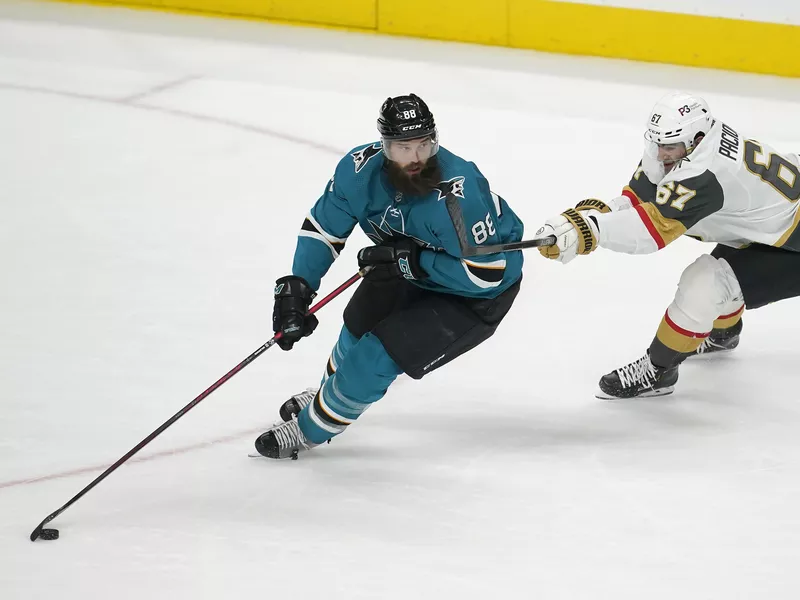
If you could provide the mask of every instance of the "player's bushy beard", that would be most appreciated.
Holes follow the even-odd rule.
[[[390,183],[397,190],[405,195],[416,196],[424,195],[435,189],[437,185],[441,180],[441,170],[438,161],[438,157],[435,155],[428,159],[424,167],[420,173],[415,175],[409,175],[396,163],[387,159],[385,165]]]

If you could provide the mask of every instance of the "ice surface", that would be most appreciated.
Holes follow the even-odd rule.
[[[686,239],[653,256],[632,257],[601,251],[564,267],[528,253],[523,293],[494,339],[420,382],[403,379],[346,434],[294,463],[246,458],[256,434],[276,418],[278,405],[290,394],[316,383],[338,332],[345,296],[322,311],[319,331],[288,354],[274,348],[208,398],[141,453],[152,459],[123,467],[56,520],[60,541],[29,543],[27,534],[107,466],[270,337],[272,282],[289,270],[297,229],[345,150],[375,138],[374,119],[384,97],[415,91],[432,105],[445,147],[474,161],[526,222],[530,235],[544,219],[583,198],[616,196],[641,156],[641,120],[664,90],[683,87],[705,95],[717,115],[744,132],[788,151],[800,151],[800,81],[698,70],[107,8],[6,2],[0,5],[0,593],[2,599],[297,598],[351,599],[536,598],[543,600],[794,599],[800,595],[800,423],[797,301],[789,301],[746,314],[743,342],[735,354],[686,364],[673,397],[608,403],[592,397],[599,376],[641,354],[653,334],[685,265],[711,247]],[[357,232],[323,283],[323,294],[356,272],[355,252],[368,241]]]

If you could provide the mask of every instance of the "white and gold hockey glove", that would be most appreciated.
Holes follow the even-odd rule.
[[[556,245],[539,247],[540,253],[547,258],[557,260],[565,265],[579,254],[590,254],[597,246],[599,234],[597,223],[592,214],[599,214],[596,208],[587,206],[578,210],[572,208],[568,209],[559,215],[549,219],[545,223],[536,233],[534,238],[542,238],[551,235],[556,237]]]
[[[605,213],[612,212],[613,208],[600,199],[590,198],[581,201],[576,204],[575,209],[579,211],[595,210],[601,213]],[[611,201],[613,204],[614,200]]]

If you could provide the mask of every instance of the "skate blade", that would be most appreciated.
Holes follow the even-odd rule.
[[[287,457],[277,459],[264,456],[258,453],[249,453],[247,456],[250,458],[262,459],[266,459],[271,461],[280,460],[280,461],[287,460],[298,460],[298,453],[292,455]]]
[[[668,386],[657,390],[653,390],[640,394],[636,396],[627,398],[609,395],[598,388],[598,389],[595,393],[595,397],[599,399],[610,400],[632,400],[642,398],[658,397],[672,394],[674,390],[674,386]]]
[[[689,357],[690,360],[693,359],[713,358],[730,354],[736,348],[732,348],[728,349],[723,349],[717,350],[691,354]]]

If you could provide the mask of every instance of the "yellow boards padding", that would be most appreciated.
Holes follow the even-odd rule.
[[[509,46],[562,53],[612,57],[793,76],[800,76],[800,27],[796,26],[681,14],[539,0],[508,0],[509,14]]]
[[[377,25],[377,0],[119,0],[102,0],[109,3],[126,5],[149,6],[157,8],[195,11],[298,22],[303,23],[352,28],[375,30]]]
[[[377,0],[378,8],[378,30],[382,33],[496,45],[507,45],[508,36],[507,0]]]

